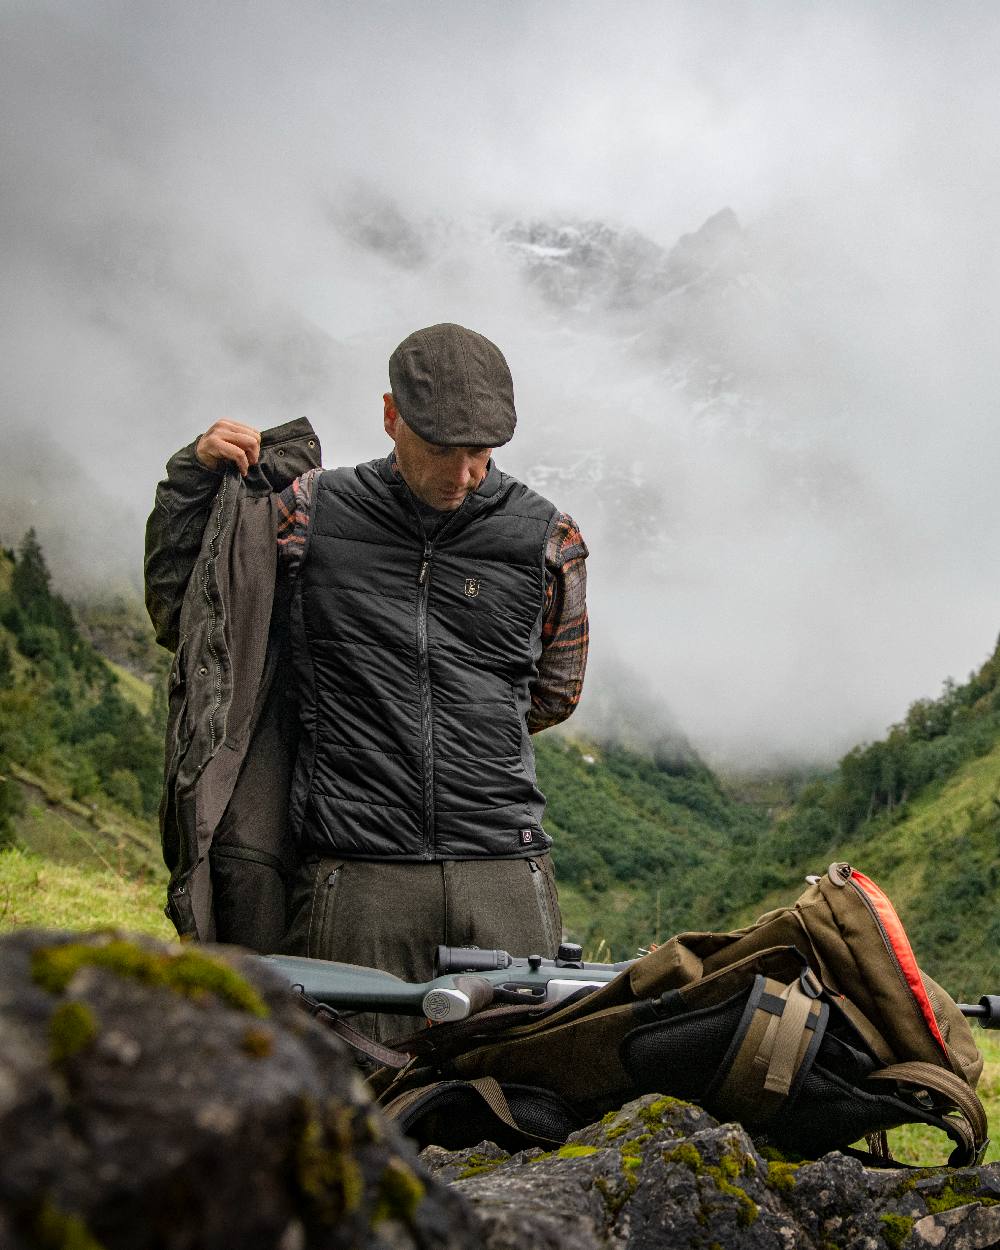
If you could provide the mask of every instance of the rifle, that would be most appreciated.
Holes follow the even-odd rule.
[[[563,942],[555,959],[538,956],[515,957],[502,950],[438,946],[435,953],[435,977],[426,982],[408,982],[378,969],[296,956],[271,955],[265,958],[307,998],[340,1012],[382,1012],[428,1018],[433,1024],[463,1019],[493,1004],[555,1005],[604,985],[636,961],[613,963],[584,962],[580,946]],[[1000,995],[983,995],[977,1004],[957,1003],[959,1010],[985,1029],[1000,1030]]]
[[[579,993],[599,988],[633,963],[634,959],[615,964],[584,962],[580,946],[563,942],[554,960],[535,955],[515,957],[505,951],[439,946],[435,954],[435,976],[427,982],[408,982],[381,970],[297,956],[272,955],[265,958],[306,997],[338,1011],[381,1012],[425,1017],[434,1023],[463,1019],[493,1004],[556,1005]]]

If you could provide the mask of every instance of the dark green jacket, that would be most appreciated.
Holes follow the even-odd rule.
[[[171,457],[147,524],[145,572],[147,606],[159,643],[176,654],[169,678],[169,713],[160,822],[164,858],[171,872],[166,912],[181,935],[211,941],[218,935],[209,855],[224,821],[238,827],[266,781],[256,768],[242,770],[270,701],[281,693],[285,683],[275,683],[287,632],[287,597],[281,594],[276,565],[277,493],[301,473],[320,464],[320,444],[308,421],[300,419],[262,433],[261,459],[244,480],[234,469],[214,475],[196,461],[193,444]],[[255,871],[279,874],[287,856],[284,829],[274,829],[274,846],[247,852]]]

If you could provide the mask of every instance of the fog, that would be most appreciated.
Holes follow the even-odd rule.
[[[1000,10],[972,3],[386,3],[6,3],[0,4],[0,164],[4,297],[0,311],[0,537],[9,546],[35,524],[60,585],[78,594],[140,585],[143,521],[166,456],[224,415],[263,427],[306,414],[319,432],[328,466],[383,454],[380,405],[389,351],[413,327],[454,319],[489,334],[506,352],[515,379],[519,432],[497,460],[573,513],[591,546],[592,672],[576,727],[651,741],[677,729],[711,760],[733,766],[830,761],[987,657],[1000,627],[995,467],[998,461],[998,161]]]

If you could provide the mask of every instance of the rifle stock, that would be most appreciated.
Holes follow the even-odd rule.
[[[266,955],[266,961],[309,998],[341,1011],[381,1012],[426,1017],[437,1022],[464,1018],[497,1001],[552,1005],[583,989],[594,989],[609,982],[631,962],[618,965],[567,965],[556,961],[512,958],[508,967],[446,973],[426,982],[409,982],[377,969],[298,956]]]

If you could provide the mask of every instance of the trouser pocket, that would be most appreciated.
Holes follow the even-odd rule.
[[[211,848],[210,859],[217,941],[244,946],[262,953],[270,953],[279,950],[286,928],[286,886],[281,859],[253,848],[229,844]]]
[[[338,943],[337,931],[339,914],[338,902],[341,895],[344,867],[342,861],[322,858],[317,865],[314,881],[307,942],[307,954],[314,958],[332,958],[331,952],[337,949]]]
[[[531,858],[526,860],[538,907],[541,929],[548,955],[554,956],[561,940],[562,928],[561,912],[559,906],[550,857],[546,855],[537,859]]]

